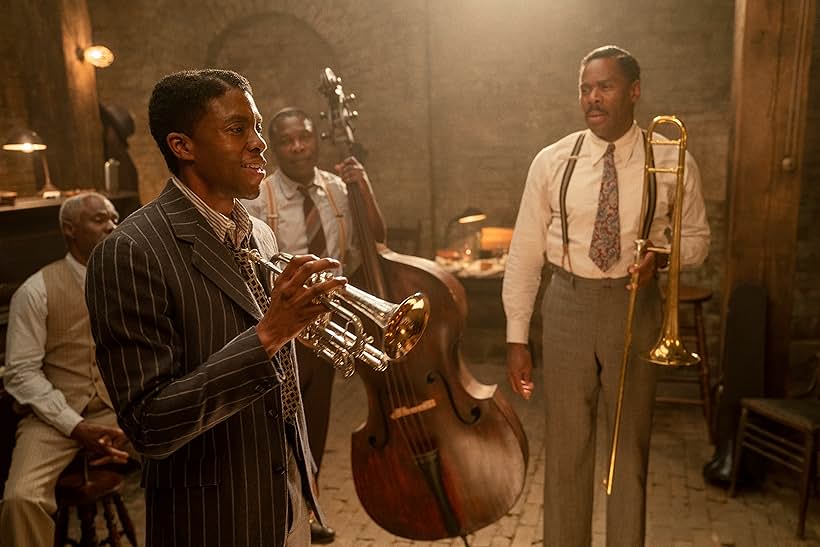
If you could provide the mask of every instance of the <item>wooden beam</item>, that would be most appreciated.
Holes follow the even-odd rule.
[[[14,33],[19,62],[26,81],[26,99],[31,129],[39,133],[48,147],[46,153],[53,183],[61,189],[92,188],[102,189],[103,177],[102,128],[100,119],[96,83],[95,68],[78,57],[78,50],[91,44],[91,26],[85,0],[39,0],[28,2],[16,2],[9,21],[4,26],[10,32]]]
[[[722,310],[725,321],[729,298],[734,287],[747,283],[765,286],[768,293],[766,368],[766,395],[781,395],[785,393],[788,363],[798,219],[812,42],[815,23],[815,0],[737,0],[735,6],[734,60],[732,84],[732,99],[734,110],[734,129],[728,182],[727,261],[725,272]],[[721,339],[723,344],[726,330],[724,324]]]

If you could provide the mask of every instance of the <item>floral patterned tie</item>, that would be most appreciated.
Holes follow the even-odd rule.
[[[617,172],[615,167],[614,158],[615,145],[610,142],[604,156],[604,163],[602,180],[599,195],[599,202],[590,247],[589,256],[594,263],[604,272],[608,271],[620,258],[620,236],[619,207]]]

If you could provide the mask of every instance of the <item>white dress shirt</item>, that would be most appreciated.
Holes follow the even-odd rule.
[[[308,241],[303,208],[304,196],[299,190],[300,184],[287,176],[279,169],[262,181],[259,197],[253,200],[241,200],[250,214],[268,223],[274,231],[280,249],[293,254],[306,254],[308,250]],[[354,229],[349,205],[347,185],[337,176],[314,167],[314,180],[310,183],[308,191],[319,213],[326,241],[328,256],[340,260],[343,264],[344,273],[354,273],[361,263],[361,256],[354,242]],[[273,191],[273,200],[268,195],[269,189]]]
[[[638,237],[643,188],[645,150],[641,129],[635,123],[615,144],[614,156],[618,179],[621,250],[620,259],[605,273],[588,257],[597,210],[603,170],[603,157],[609,143],[587,129],[574,172],[568,186],[566,201],[569,245],[568,256],[564,259],[559,194],[565,167],[580,132],[573,133],[540,151],[532,162],[526,182],[506,264],[503,288],[503,299],[507,322],[507,341],[513,343],[527,343],[529,326],[544,260],[570,271],[580,277],[594,279],[626,277],[634,258],[634,242]],[[695,266],[702,263],[708,252],[710,233],[702,194],[700,174],[695,159],[686,153],[680,253],[682,266]],[[649,238],[655,245],[668,245],[667,230],[671,227],[670,209],[674,201],[676,178],[675,174],[657,174],[657,202]],[[677,163],[677,147],[655,145],[653,149],[656,167],[675,167]]]
[[[15,292],[10,301],[6,351],[6,367],[3,378],[6,391],[20,404],[29,406],[40,419],[54,427],[66,436],[70,435],[74,428],[83,418],[69,406],[63,393],[54,387],[42,370],[47,338],[47,292],[42,271],[38,271],[27,279]],[[85,287],[86,267],[68,253],[66,259],[71,271],[75,275],[80,287]]]

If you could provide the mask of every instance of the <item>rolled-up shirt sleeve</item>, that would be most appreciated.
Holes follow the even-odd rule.
[[[83,418],[69,406],[63,393],[54,387],[43,371],[43,359],[45,355],[47,307],[47,294],[42,275],[39,271],[27,280],[14,294],[10,302],[6,349],[6,367],[3,378],[5,390],[20,404],[29,406],[38,417],[68,437]]]
[[[681,265],[690,268],[698,266],[703,263],[708,254],[711,234],[707,218],[702,189],[701,175],[697,164],[691,155],[687,153],[686,164],[686,173],[684,179],[684,192],[681,227]]]

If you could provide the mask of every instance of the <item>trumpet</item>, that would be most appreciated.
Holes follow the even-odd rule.
[[[653,347],[639,356],[644,360],[659,366],[680,367],[697,365],[701,358],[695,353],[688,351],[682,341],[679,331],[679,301],[680,245],[682,230],[682,212],[687,133],[684,123],[675,116],[656,116],[647,129],[645,144],[644,189],[641,210],[645,216],[648,210],[647,197],[650,178],[654,173],[676,174],[674,206],[672,217],[672,234],[669,247],[648,246],[648,228],[635,242],[634,266],[639,264],[645,252],[654,252],[669,255],[669,265],[664,320],[659,339]],[[632,325],[637,295],[638,273],[632,273],[631,290],[627,313],[625,338],[620,375],[620,380],[613,429],[608,476],[605,482],[608,496],[612,491],[613,481],[623,404],[625,375],[631,347]],[[652,145],[677,146],[678,158],[676,167],[660,168],[654,166]],[[678,138],[670,140],[655,140],[653,136],[656,125],[674,125],[678,130]],[[649,226],[652,218],[644,218],[641,226]]]
[[[355,372],[356,358],[375,371],[384,371],[391,362],[401,358],[412,350],[424,333],[429,318],[430,308],[428,297],[420,292],[414,293],[398,304],[393,304],[348,284],[330,293],[321,295],[315,299],[330,310],[308,325],[298,336],[298,340],[343,373],[346,378]],[[243,249],[248,258],[268,270],[275,276],[280,275],[294,256],[283,252],[276,255],[270,261],[263,258],[256,249]],[[365,332],[363,321],[359,315],[367,317],[380,329],[381,347],[373,346],[374,338]],[[311,275],[305,286],[311,286],[334,277],[330,271],[325,271]]]

